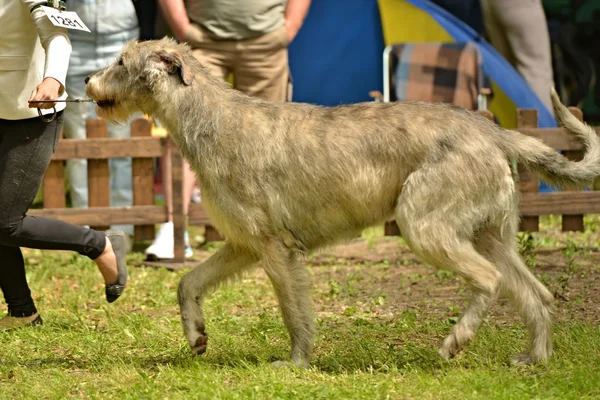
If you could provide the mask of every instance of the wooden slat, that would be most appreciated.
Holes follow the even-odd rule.
[[[562,231],[584,231],[584,222],[582,214],[568,215],[562,214]],[[580,161],[583,157],[583,151],[579,150],[569,150],[563,152],[563,155],[570,160],[576,161]],[[569,109],[573,115],[581,121],[583,120],[583,116],[582,111],[575,107],[569,107]]]
[[[132,161],[133,206],[137,206],[141,205],[145,206],[154,204],[154,160],[151,156],[142,158],[134,157]],[[131,125],[131,137],[151,137],[152,122],[144,117],[133,121]],[[146,224],[142,225],[138,225],[134,227],[134,240],[139,241],[154,239],[155,233],[154,224]]]
[[[49,165],[45,173],[43,180],[43,208],[62,208],[66,207],[66,198],[64,178],[64,161],[58,161],[52,160]],[[61,140],[63,134],[61,130]]]
[[[163,143],[161,138],[149,137],[133,137],[129,138],[105,138],[83,139],[65,139],[61,140],[54,155],[51,160],[63,160],[76,158],[95,159],[121,158],[124,157],[157,157],[161,156]]]
[[[169,151],[172,164],[172,195],[173,213],[172,217],[174,228],[174,257],[173,262],[185,262],[185,246],[184,237],[186,225],[186,216],[184,212],[184,201],[190,201],[183,198],[183,159],[177,148],[170,141],[169,146]]]
[[[214,242],[223,241],[226,239],[220,233],[213,225],[207,224],[205,227],[205,231],[204,236],[206,240],[206,242]]]
[[[575,150],[582,150],[583,146],[579,143],[574,141],[571,135],[562,128],[532,128],[525,127],[521,128],[517,128],[516,130],[529,136],[531,136],[542,140],[545,144],[558,150],[564,150],[568,151]],[[595,128],[597,134],[600,134],[600,128]],[[577,108],[572,107],[572,110]]]
[[[166,207],[162,206],[137,206],[135,207],[107,207],[83,208],[36,209],[30,209],[27,215],[54,218],[77,225],[88,225],[93,226],[121,224],[152,224],[164,223],[167,219],[167,214]]]
[[[110,181],[109,164],[107,159],[90,159],[88,162],[88,205],[90,208],[99,207],[106,207],[110,206]],[[86,120],[86,130],[88,138],[103,138],[107,137],[107,121],[98,119],[96,120]],[[103,220],[103,225],[90,225],[91,229],[102,230],[108,230],[109,226],[105,225]]]
[[[546,215],[550,214],[575,215],[591,213],[600,213],[600,192],[592,191],[584,192],[561,192],[539,193],[522,193],[520,203],[520,213],[525,216]]]
[[[390,220],[392,221],[386,221],[384,224],[384,235],[387,236],[401,236],[401,233],[399,228],[395,220]]]
[[[199,225],[203,226],[210,225],[210,220],[202,204],[197,204],[193,203],[189,205],[189,210],[188,223],[191,225]]]
[[[517,167],[519,183],[519,189],[521,193],[537,193],[539,189],[539,181],[537,177],[526,169],[519,163]],[[521,128],[534,127],[538,127],[538,116],[537,109],[517,109],[517,130],[521,130]],[[528,231],[533,232],[539,230],[539,216],[526,216],[521,219],[520,227],[520,231]]]

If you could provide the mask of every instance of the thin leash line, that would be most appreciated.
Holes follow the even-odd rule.
[[[30,103],[34,102],[35,103],[40,102],[38,103],[53,102],[94,102],[94,100],[92,99],[63,99],[61,100],[58,99],[54,100],[38,100],[32,101],[34,100],[27,101]]]
[[[32,100],[28,100],[28,103],[45,103],[66,102],[80,103],[87,102],[92,102],[90,103],[96,102],[92,99],[57,99],[53,100],[38,100],[34,101]],[[41,112],[40,108],[37,108],[38,114],[41,120],[47,123],[52,122],[56,118],[57,112],[55,107],[53,107],[53,114],[50,118],[46,118]]]

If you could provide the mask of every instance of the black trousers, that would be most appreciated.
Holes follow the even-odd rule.
[[[39,118],[20,120],[0,120],[0,288],[7,304],[9,314],[18,317],[29,316],[37,312],[26,278],[24,260],[20,247],[40,249],[70,250],[93,259],[97,258],[105,248],[106,238],[105,233],[47,218],[39,218],[25,215],[38,191],[51,158],[57,146],[63,121],[63,114],[59,112],[56,119],[48,124]]]

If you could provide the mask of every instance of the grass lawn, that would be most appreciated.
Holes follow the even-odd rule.
[[[289,344],[270,285],[263,271],[254,271],[238,282],[223,287],[207,298],[205,309],[209,342],[207,353],[201,357],[191,357],[181,329],[176,298],[177,283],[186,270],[173,271],[149,266],[130,266],[130,285],[125,295],[114,304],[105,303],[101,276],[90,261],[72,253],[26,250],[28,277],[45,325],[0,334],[0,399],[116,398],[121,399],[513,399],[600,399],[600,247],[599,217],[586,218],[586,233],[560,233],[560,218],[544,218],[543,234],[536,234],[522,249],[532,269],[555,294],[557,307],[553,357],[548,364],[532,367],[511,367],[507,360],[527,346],[526,330],[505,301],[498,301],[473,342],[454,360],[442,361],[436,351],[465,305],[469,294],[463,282],[447,271],[437,271],[421,263],[397,237],[381,237],[377,231],[367,232],[362,239],[311,256],[306,261],[313,277],[313,296],[318,328],[311,370],[272,367],[269,363],[288,357]],[[218,243],[194,250],[199,261],[211,254]],[[131,261],[141,261],[142,253],[131,253]]]

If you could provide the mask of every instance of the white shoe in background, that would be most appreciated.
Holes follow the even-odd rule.
[[[172,222],[168,222],[161,225],[152,244],[145,250],[146,258],[147,261],[153,261],[169,259],[174,259],[174,227]],[[185,234],[185,257],[189,258],[193,256],[193,251],[189,242],[189,236],[186,229]]]

